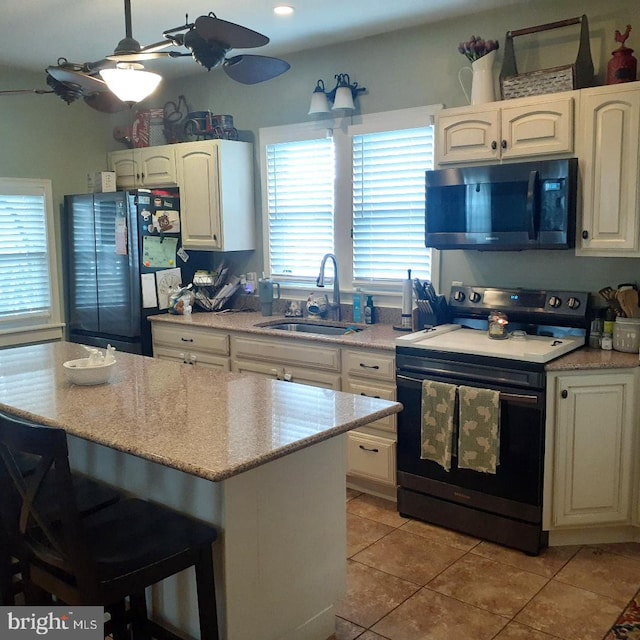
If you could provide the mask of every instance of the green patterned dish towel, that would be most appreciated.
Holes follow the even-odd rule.
[[[458,467],[470,469],[480,472],[495,474],[499,459],[500,427],[499,392],[491,390],[464,386],[458,387],[459,399]]]
[[[456,385],[427,380],[423,380],[422,385],[421,422],[421,459],[426,459],[434,461],[439,464],[448,472],[451,467],[451,460],[455,409]]]

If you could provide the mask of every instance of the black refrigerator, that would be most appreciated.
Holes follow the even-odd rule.
[[[67,325],[67,337],[70,341],[104,348],[108,343],[122,351],[152,356],[151,326],[147,316],[166,312],[171,288],[177,285],[190,283],[197,269],[214,269],[212,252],[186,251],[181,247],[179,191],[175,190],[140,190],[65,196],[62,229],[62,245]]]

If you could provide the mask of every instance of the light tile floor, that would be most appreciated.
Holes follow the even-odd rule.
[[[536,557],[400,516],[393,502],[348,490],[347,499],[347,594],[338,607],[335,640],[601,640],[640,587],[640,543],[549,548]]]

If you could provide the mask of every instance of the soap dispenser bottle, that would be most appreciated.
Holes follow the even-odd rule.
[[[362,292],[360,288],[356,288],[353,297],[353,321],[357,323],[362,322]]]
[[[368,294],[364,311],[365,324],[374,324],[376,320],[375,317],[375,309],[372,296]]]

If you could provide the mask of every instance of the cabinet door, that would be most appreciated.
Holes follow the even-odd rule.
[[[501,139],[502,159],[526,157],[538,155],[568,153],[573,151],[574,136],[573,99],[569,97],[564,99],[526,106],[506,107],[501,109]]]
[[[176,159],[179,185],[181,193],[182,225],[182,246],[188,249],[205,250],[222,250],[220,194],[218,177],[219,173],[218,146],[209,141],[191,143],[178,150]]]
[[[140,182],[141,186],[148,187],[174,186],[178,185],[176,172],[175,145],[163,145],[163,146],[143,148],[138,150],[139,154],[139,158],[138,162],[140,173]]]
[[[494,160],[500,157],[499,134],[499,112],[497,108],[489,110],[472,112],[468,114],[448,115],[436,115],[436,164],[442,164]]]
[[[631,467],[634,421],[633,398],[634,374],[558,376],[556,387],[555,452],[553,486],[553,526],[627,523],[630,519],[632,473]]]
[[[124,150],[122,151],[116,151],[109,154],[109,168],[116,173],[116,184],[119,189],[131,189],[140,186],[139,177],[139,171],[137,157],[134,150]]]
[[[581,96],[579,153],[582,182],[582,235],[577,253],[587,255],[637,257],[640,250],[638,235],[639,198],[637,185],[640,178],[638,145],[640,120],[640,88],[636,86],[623,90],[583,90]]]

